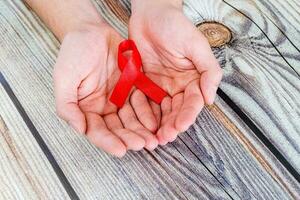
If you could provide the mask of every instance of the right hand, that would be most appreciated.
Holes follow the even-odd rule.
[[[153,105],[149,104],[145,96],[138,90],[133,91],[130,97],[130,103],[128,102],[120,110],[108,100],[112,91],[119,78],[120,74],[117,64],[117,57],[118,45],[123,39],[118,33],[107,24],[103,23],[104,24],[86,25],[79,30],[73,31],[67,34],[63,40],[56,64],[54,68],[54,84],[57,112],[60,117],[65,120],[76,130],[82,133],[86,133],[87,138],[98,147],[109,153],[118,157],[122,157],[128,150],[140,150],[144,147],[152,151],[159,143],[153,133],[157,128],[157,121],[153,112]]]
[[[160,145],[164,145],[175,140],[178,134],[184,132],[194,123],[204,104],[212,104],[215,98],[217,89],[222,77],[222,71],[218,62],[213,53],[207,40],[204,36],[184,14],[182,9],[182,0],[133,0],[131,4],[132,8],[132,12],[129,24],[129,38],[135,41],[143,60],[143,69],[147,76],[162,87],[170,96],[162,101],[161,107],[162,113],[160,128],[157,132],[157,137]]]

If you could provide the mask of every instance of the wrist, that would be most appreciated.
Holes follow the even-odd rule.
[[[51,3],[46,2],[46,0],[31,0],[40,8],[36,8],[36,9],[50,28],[58,38],[61,42],[65,36],[70,33],[83,29],[90,26],[100,26],[105,23],[101,16],[97,11],[93,4],[92,4],[90,0],[67,0],[63,1],[57,0],[52,0]]]
[[[99,20],[84,20],[71,24],[73,25],[63,32],[63,34],[64,36],[70,34],[68,33],[79,32],[99,32],[107,27],[108,25],[105,21]]]
[[[162,7],[171,7],[175,8],[180,9],[182,8],[183,0],[131,0],[131,7],[132,13],[135,13],[142,10],[149,9],[149,7],[159,8]]]
[[[87,16],[77,17],[73,20],[69,20],[67,24],[65,24],[65,26],[60,29],[57,30],[57,34],[56,34],[59,40],[62,41],[66,35],[67,35],[74,32],[84,32],[88,31],[93,32],[99,32],[99,31],[107,26],[107,24],[100,16],[96,16],[99,14],[95,14],[94,16]]]
[[[86,21],[88,22],[83,22],[74,27],[66,32],[61,40],[61,42],[70,36],[72,39],[75,34],[77,36],[80,35],[80,37],[85,37],[92,41],[96,38],[105,38],[109,35],[110,35],[112,30],[110,26],[106,22],[102,21]]]

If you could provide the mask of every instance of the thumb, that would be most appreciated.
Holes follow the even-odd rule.
[[[188,56],[195,66],[201,75],[200,76],[200,86],[202,94],[204,98],[205,103],[209,105],[213,103],[216,95],[216,92],[222,78],[223,73],[217,60],[214,55],[206,38],[195,28],[196,33],[188,49]]]
[[[213,69],[205,71],[202,73],[201,74],[200,81],[200,85],[201,91],[203,95],[205,103],[209,105],[213,104],[213,103],[215,99],[217,90],[223,74],[220,68],[216,69]]]
[[[72,79],[72,71],[71,73],[67,73],[55,72],[54,75],[54,87],[56,106],[56,111],[59,117],[61,118],[70,124],[77,132],[81,133],[85,133],[86,131],[86,121],[84,113],[81,110],[78,105],[77,89],[80,83],[80,81],[76,81],[75,79]],[[71,74],[69,75],[71,76],[67,77],[63,74]]]
[[[58,103],[57,106],[57,112],[58,116],[64,120],[69,124],[78,132],[84,134],[86,131],[86,123],[85,116],[80,109],[77,104],[70,102],[66,103]]]

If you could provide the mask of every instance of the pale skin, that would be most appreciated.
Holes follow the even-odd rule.
[[[222,77],[222,72],[217,61],[214,56],[206,39],[184,15],[182,9],[182,0],[132,0],[132,14],[129,25],[129,38],[135,41],[142,57],[143,63],[143,71],[155,82],[170,94],[158,105],[146,98],[144,94],[138,90],[134,89],[124,106],[120,110],[108,100],[115,84],[120,76],[120,72],[117,65],[117,52],[118,44],[124,39],[112,27],[107,24],[97,12],[90,0],[51,0],[26,0],[62,43],[54,69],[53,75],[56,104],[56,109],[59,116],[66,121],[77,131],[84,134],[94,145],[115,156],[122,157],[129,150],[137,151],[145,148],[149,150],[155,149],[158,144],[163,145],[176,139],[177,135],[186,130],[193,124],[204,105],[213,103],[217,89]]]

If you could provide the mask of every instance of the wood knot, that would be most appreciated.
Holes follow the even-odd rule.
[[[204,35],[208,40],[211,47],[219,47],[228,43],[229,43],[232,37],[232,35],[230,29],[224,25],[220,23],[216,22],[203,22],[197,26],[198,28]]]

